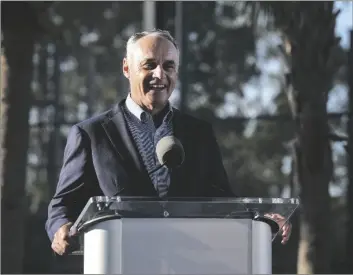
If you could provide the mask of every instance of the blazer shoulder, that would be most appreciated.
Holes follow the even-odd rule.
[[[174,112],[179,121],[187,127],[187,128],[197,130],[197,131],[202,130],[212,130],[212,128],[213,128],[211,123],[205,120],[201,119],[189,114],[182,112],[179,110],[175,108],[174,107]]]
[[[74,125],[83,130],[88,131],[93,129],[102,124],[110,115],[113,111],[113,109],[109,109],[109,110],[86,119]]]

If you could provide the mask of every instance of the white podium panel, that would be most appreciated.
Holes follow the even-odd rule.
[[[272,258],[271,227],[266,223],[249,219],[194,218],[122,218],[103,221],[91,227],[84,235],[84,274],[91,274],[213,274],[271,274]]]
[[[299,200],[295,198],[284,199],[280,198],[171,198],[167,200],[145,197],[112,197],[100,196],[90,198],[71,229],[78,234],[83,242],[84,274],[132,274],[136,275],[183,274],[272,274],[272,242],[274,238],[280,231],[279,225],[268,214],[275,213],[281,215],[287,222],[299,205]]]

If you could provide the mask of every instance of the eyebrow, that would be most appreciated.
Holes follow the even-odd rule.
[[[156,60],[152,58],[148,58],[141,61],[143,62],[140,63],[144,64],[154,62],[156,62]],[[171,60],[167,60],[163,63],[171,64],[175,65],[176,63],[175,61]]]
[[[176,65],[175,61],[171,60],[167,60],[165,63],[169,65]]]
[[[155,59],[151,58],[145,58],[147,59],[143,59],[141,63],[146,63],[155,62]]]

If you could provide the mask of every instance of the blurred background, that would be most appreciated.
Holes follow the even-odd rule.
[[[73,124],[108,109],[128,94],[128,83],[122,74],[122,59],[125,53],[125,44],[130,35],[143,30],[157,28],[169,30],[178,40],[181,50],[181,65],[179,83],[170,100],[177,108],[213,123],[232,186],[243,197],[301,197],[302,206],[292,218],[293,234],[286,247],[275,241],[273,245],[273,273],[298,273],[302,274],[325,273],[353,273],[353,189],[352,156],[353,66],[352,39],[353,17],[353,2],[251,2],[218,1],[212,2],[116,1],[77,2],[73,1],[35,2],[1,1],[1,152],[0,172],[1,188],[1,259],[2,273],[81,273],[82,256],[55,257],[51,251],[49,240],[44,229],[48,203],[54,192],[61,166],[68,131]]]

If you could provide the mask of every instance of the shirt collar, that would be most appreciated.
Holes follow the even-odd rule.
[[[131,94],[129,93],[126,99],[126,103],[125,103],[128,110],[137,118],[141,121],[147,116],[149,116],[149,114],[142,109],[131,97]],[[168,111],[166,111],[164,119],[168,121],[165,122],[169,122],[171,119],[173,114],[173,110],[171,105],[168,101]]]
[[[136,117],[141,121],[142,117],[142,114],[146,112],[136,103],[136,102],[132,100],[130,93],[129,93],[126,100],[126,106],[129,111]]]

